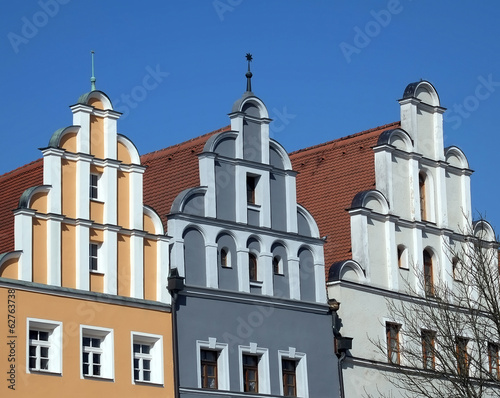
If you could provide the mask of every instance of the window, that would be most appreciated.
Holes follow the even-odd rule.
[[[82,358],[82,370],[84,376],[91,376],[100,377],[102,373],[101,372],[101,357],[103,352],[101,347],[102,339],[98,337],[82,337],[82,349],[83,353]]]
[[[426,178],[425,174],[421,173],[419,175],[419,186],[420,204],[420,208],[421,220],[425,220],[427,219],[426,214],[427,214],[426,203]]]
[[[386,323],[386,334],[387,346],[388,362],[395,364],[400,364],[400,348],[399,337],[400,325],[393,323]]]
[[[268,349],[257,347],[257,343],[250,343],[249,346],[238,346],[240,362],[240,390],[244,392],[252,392],[264,394],[270,394],[269,359]]]
[[[468,376],[469,363],[467,350],[468,338],[458,337],[456,339],[456,345],[457,367],[457,371],[460,376]]]
[[[397,248],[397,255],[398,267],[403,269],[407,269],[409,268],[408,263],[408,252],[405,246],[403,245],[398,245]]]
[[[258,269],[257,262],[257,257],[253,253],[249,253],[249,277],[250,281],[257,281],[258,279],[257,280],[258,272],[257,274]]]
[[[247,203],[252,204],[256,204],[256,191],[258,180],[258,176],[247,175],[246,179],[247,195]]]
[[[89,195],[90,199],[98,199],[98,189],[99,175],[95,174],[90,174],[90,191]]]
[[[208,389],[218,389],[217,374],[217,362],[219,353],[217,351],[201,349],[201,387]]]
[[[490,373],[494,378],[499,379],[500,379],[499,353],[499,345],[494,343],[488,343],[488,355],[489,369]]]
[[[150,383],[163,384],[163,360],[162,337],[157,335],[143,334],[131,332],[132,348],[133,376],[134,383]]]
[[[244,354],[242,359],[243,363],[244,392],[259,392],[258,379],[258,367],[259,357],[255,355],[250,355]]]
[[[278,351],[280,369],[282,380],[280,390],[281,388],[281,395],[286,396],[309,398],[307,375],[307,370],[306,355],[303,353],[296,352],[295,348],[290,347],[288,351]]]
[[[220,251],[220,262],[222,267],[231,267],[229,259],[230,256],[227,248],[222,248]]]
[[[92,271],[98,271],[98,257],[99,245],[95,243],[90,243],[89,246],[89,270]]]
[[[88,377],[113,379],[113,332],[109,329],[81,326],[81,373],[83,378]]]
[[[288,359],[282,359],[282,365],[283,387],[283,395],[288,396],[297,397],[297,389],[296,366],[296,361]]]
[[[28,372],[44,372],[61,373],[62,352],[61,345],[62,332],[61,334],[62,325],[60,322],[48,321],[32,319],[28,318],[28,339],[27,343],[28,347]]]
[[[423,330],[421,335],[422,341],[422,350],[423,368],[429,370],[435,370],[435,332],[426,330]]]
[[[209,337],[208,341],[197,341],[198,369],[198,388],[208,389],[229,390],[229,376],[228,345],[224,343],[217,343],[216,338]]]
[[[457,281],[461,281],[461,279],[459,267],[459,260],[457,257],[453,257],[452,262],[452,269],[453,279]]]
[[[274,274],[278,275],[282,275],[283,274],[282,267],[282,261],[280,257],[281,256],[275,256],[274,255],[272,265],[273,263],[273,270]]]
[[[434,295],[433,275],[433,271],[432,256],[426,249],[423,253],[424,267],[424,288],[426,297],[433,297]]]

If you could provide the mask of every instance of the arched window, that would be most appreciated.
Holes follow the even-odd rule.
[[[273,270],[274,274],[280,275],[283,274],[281,260],[280,256],[274,256],[273,259]]]
[[[220,263],[222,267],[230,267],[228,249],[224,247],[220,251]]]
[[[257,258],[254,254],[250,253],[249,254],[249,277],[250,281],[257,281]]]
[[[426,220],[427,218],[426,194],[426,177],[424,173],[420,173],[419,176],[419,190],[420,204],[420,208],[421,220]]]
[[[452,262],[452,267],[453,279],[459,281],[461,280],[459,266],[459,260],[457,257],[453,257]]]
[[[405,246],[403,245],[398,245],[397,248],[397,254],[398,266],[399,268],[408,269],[408,254]]]
[[[426,297],[434,297],[433,275],[433,271],[432,256],[426,249],[423,253],[424,267],[424,288]]]

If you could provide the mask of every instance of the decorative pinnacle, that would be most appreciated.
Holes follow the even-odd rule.
[[[92,49],[91,53],[92,67],[92,75],[90,80],[91,82],[91,91],[97,90],[95,85],[96,79],[94,75],[94,52]]]
[[[246,54],[246,58],[248,62],[248,70],[246,74],[247,80],[247,87],[246,91],[249,92],[251,92],[252,91],[251,86],[251,79],[253,75],[250,69],[250,64],[253,58],[252,59],[252,54],[248,53]]]

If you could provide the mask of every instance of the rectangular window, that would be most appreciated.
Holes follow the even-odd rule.
[[[150,352],[152,347],[148,344],[140,344],[136,343],[138,344],[133,344],[134,360],[134,380],[136,381],[151,382],[151,368],[152,356]]]
[[[422,341],[422,345],[423,365],[424,369],[431,370],[435,370],[435,332],[431,331],[423,330],[421,335]]]
[[[457,371],[460,376],[468,376],[469,366],[467,346],[468,344],[468,338],[458,337],[456,339],[456,347],[457,367]]]
[[[47,331],[29,329],[29,369],[37,371],[49,371],[49,351],[50,347],[49,338],[49,332]]]
[[[163,358],[162,337],[158,335],[155,335],[131,332],[132,346],[133,380],[134,383],[148,383],[163,384]]]
[[[112,379],[114,371],[113,354],[113,331],[110,329],[91,327],[81,325],[81,374],[83,378],[88,377]]]
[[[400,346],[399,337],[400,325],[393,323],[386,323],[386,334],[387,346],[388,362],[395,364],[400,364]]]
[[[499,345],[494,343],[488,343],[488,352],[489,370],[491,374],[494,378],[500,379],[499,352]]]
[[[99,337],[82,337],[82,349],[83,353],[82,358],[82,367],[83,375],[86,376],[101,377],[101,359],[103,352],[101,347],[102,341]]]
[[[28,372],[44,372],[61,373],[62,350],[61,347],[62,330],[62,324],[59,322],[40,320],[28,318],[27,361]]]
[[[244,392],[259,392],[258,385],[258,369],[259,357],[255,355],[244,354],[242,359],[243,363]]]
[[[247,175],[246,179],[247,195],[247,203],[252,204],[256,204],[256,191],[258,180],[258,176]]]
[[[283,388],[283,395],[286,396],[297,397],[297,385],[296,368],[296,364],[297,364],[295,360],[287,359],[282,359],[282,366]]]
[[[99,175],[95,174],[90,174],[90,190],[89,195],[90,199],[98,199],[98,189]]]
[[[218,389],[217,370],[217,363],[219,352],[212,350],[207,350],[203,349],[200,351],[201,363],[201,387],[207,389]]]
[[[98,271],[98,255],[99,245],[94,243],[90,243],[89,246],[89,270],[92,271]]]

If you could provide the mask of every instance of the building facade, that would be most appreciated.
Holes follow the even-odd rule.
[[[457,309],[447,314],[460,313],[460,306],[466,307],[467,290],[478,286],[464,287],[464,281],[459,278],[458,266],[475,267],[467,258],[455,257],[475,241],[480,241],[489,254],[488,265],[495,271],[499,262],[496,253],[498,248],[493,230],[487,222],[472,223],[470,183],[471,171],[463,151],[456,147],[443,147],[443,112],[437,92],[429,82],[422,81],[408,85],[401,100],[401,122],[371,130],[292,154],[292,159],[303,179],[311,178],[313,171],[320,179],[332,170],[353,166],[355,175],[326,182],[317,190],[327,198],[327,203],[317,203],[315,198],[299,192],[299,200],[315,214],[325,206],[331,206],[346,213],[334,219],[317,218],[321,234],[337,235],[337,227],[351,233],[335,243],[337,248],[327,248],[328,297],[343,303],[337,315],[343,326],[337,332],[353,339],[351,348],[342,362],[345,397],[372,396],[434,396],[408,393],[399,374],[415,367],[414,379],[426,384],[436,376],[436,371],[460,376],[460,356],[464,357],[472,379],[480,374],[472,370],[473,357],[478,357],[475,368],[496,369],[495,360],[486,354],[487,340],[475,345],[472,330],[466,326],[473,320],[465,316],[446,337],[436,331],[437,318],[432,322],[428,321],[429,308],[446,308],[441,304],[450,294]],[[440,344],[444,352],[445,337],[466,343],[451,347],[451,357],[447,359],[436,354]],[[345,178],[350,178],[354,183],[340,192],[333,192],[344,186]],[[304,182],[306,187],[321,181]],[[398,381],[401,389],[395,387]]]
[[[184,287],[178,289],[175,307],[180,397],[191,398],[205,396],[257,397],[262,396],[336,397],[339,393],[337,359],[334,353],[331,314],[327,302],[324,278],[323,242],[311,214],[296,202],[295,176],[288,155],[281,145],[269,137],[269,117],[264,103],[248,90],[234,105],[230,114],[231,126],[180,145],[145,156],[144,160],[148,167],[148,186],[180,186],[178,181],[160,171],[166,163],[175,167],[175,162],[181,162],[184,168],[179,178],[195,182],[173,198],[165,197],[162,204],[171,203],[168,216],[168,233],[171,237],[171,265],[184,281]]]
[[[9,345],[2,344],[1,372],[8,376],[9,388],[24,396],[87,396],[91,395],[124,396],[174,396],[170,295],[165,288],[168,274],[168,242],[160,218],[153,209],[143,205],[142,184],[145,167],[141,165],[138,152],[130,140],[117,133],[117,123],[120,113],[114,111],[108,97],[102,92],[94,90],[84,95],[72,107],[73,125],[56,131],[52,136],[47,147],[42,149],[44,158],[1,177],[2,191],[10,193],[2,201],[3,234],[1,246],[4,252],[0,257],[0,296],[3,304],[0,311],[5,322],[2,328]]]

